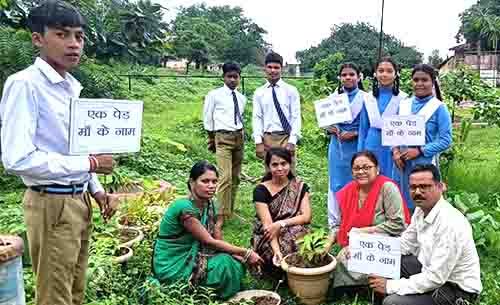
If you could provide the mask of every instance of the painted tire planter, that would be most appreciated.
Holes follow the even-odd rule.
[[[332,255],[328,254],[331,259],[330,263],[324,266],[315,268],[302,268],[289,265],[286,260],[291,254],[286,256],[281,262],[281,267],[287,274],[288,284],[293,293],[299,298],[301,302],[307,305],[315,305],[322,304],[326,300],[331,272],[335,269],[337,263],[336,259]]]
[[[122,254],[119,256],[115,256],[113,259],[114,262],[119,263],[124,263],[131,259],[133,255],[133,250],[129,247],[119,246],[118,251],[118,252]]]
[[[25,298],[22,263],[23,245],[23,241],[20,237],[12,236],[0,235],[0,305],[25,305]]]
[[[141,242],[144,238],[144,236],[143,231],[136,227],[132,227],[124,226],[119,225],[120,233],[121,236],[135,236],[134,238],[120,244],[119,247],[131,247],[135,244]]]

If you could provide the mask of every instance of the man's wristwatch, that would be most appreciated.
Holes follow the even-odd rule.
[[[283,221],[278,221],[278,222],[282,228],[285,228],[286,227],[286,223]]]

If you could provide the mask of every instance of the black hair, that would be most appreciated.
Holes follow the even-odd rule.
[[[441,182],[441,175],[439,170],[438,167],[431,163],[427,163],[429,164],[418,164],[413,167],[410,172],[410,176],[413,174],[421,172],[431,172],[433,177],[433,181],[437,183]]]
[[[86,28],[86,22],[84,18],[75,7],[63,1],[57,0],[50,0],[34,8],[29,13],[27,23],[31,32],[44,33],[49,28],[78,27]]]
[[[212,164],[205,160],[203,160],[195,163],[191,169],[189,179],[187,185],[189,190],[191,191],[190,181],[194,181],[204,174],[208,171],[212,171],[215,172],[215,173],[218,178],[218,172],[216,167]]]
[[[351,160],[351,167],[353,167],[354,162],[357,158],[361,157],[365,157],[369,159],[375,166],[379,166],[379,163],[377,158],[373,152],[366,150],[362,151],[361,151],[354,154]]]
[[[229,72],[237,72],[240,76],[241,74],[241,68],[239,64],[232,62],[227,62],[229,63],[224,63],[222,67],[223,75],[224,75]]]
[[[425,64],[416,64],[413,69],[411,76],[413,77],[416,72],[423,72],[429,75],[430,75],[432,81],[434,86],[436,97],[438,99],[442,101],[442,96],[438,80],[438,72],[431,65]]]
[[[271,160],[273,156],[276,156],[283,159],[289,163],[291,166],[292,162],[292,155],[290,151],[284,148],[278,147],[274,148],[271,148],[266,154],[265,159],[265,163],[269,169],[271,161]],[[261,182],[267,181],[272,179],[272,175],[270,171],[262,178]],[[288,179],[293,179],[294,175],[291,170],[290,170],[288,174]]]
[[[267,65],[269,63],[279,63],[282,67],[283,65],[283,57],[279,54],[275,52],[271,52],[267,54],[265,58],[265,65]]]
[[[361,71],[359,67],[356,64],[352,63],[345,63],[340,66],[340,67],[338,75],[339,84],[338,87],[338,94],[340,94],[344,93],[344,91],[340,76],[343,70],[347,68],[351,68],[351,69],[355,70],[355,71],[359,78],[361,74]],[[361,79],[359,79],[357,86],[360,90],[364,90],[364,88],[363,83]]]
[[[400,92],[400,81],[399,68],[397,64],[391,57],[387,56],[385,56],[378,60],[378,61],[375,67],[375,74],[381,62],[382,63],[389,63],[392,65],[395,72],[395,78],[392,90],[393,95],[398,96]],[[376,76],[374,76],[373,79],[372,91],[373,95],[377,98],[379,97],[379,86],[378,81]]]

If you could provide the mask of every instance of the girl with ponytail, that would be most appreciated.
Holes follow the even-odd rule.
[[[448,149],[452,143],[452,123],[450,114],[445,104],[441,101],[442,97],[438,81],[438,74],[432,66],[425,64],[418,64],[413,68],[412,75],[413,96],[401,102],[399,109],[399,115],[419,115],[424,117],[425,123],[425,145],[408,147],[402,146],[393,148],[393,159],[398,168],[402,170],[401,182],[403,194],[408,204],[410,209],[414,210],[414,204],[410,197],[409,188],[409,173],[415,165],[432,163],[438,165],[439,154]]]
[[[383,123],[383,118],[389,116],[397,115],[400,102],[407,97],[406,93],[400,91],[400,79],[398,66],[392,58],[388,57],[382,57],[377,63],[375,67],[375,74],[373,79],[372,94],[366,101],[361,113],[360,124],[360,137],[365,141],[359,141],[358,146],[358,151],[368,150],[374,153],[379,163],[379,167],[382,175],[386,176],[396,181],[399,181],[399,171],[392,159],[392,154],[391,147],[382,146],[382,141],[381,130]]]
[[[358,66],[352,63],[344,63],[339,70],[339,86],[337,92],[333,95],[341,95],[349,101],[352,115],[352,121],[333,125],[327,128],[327,132],[330,137],[330,141],[328,153],[329,171],[329,181],[328,204],[330,226],[334,227],[339,224],[340,220],[339,215],[339,209],[335,199],[335,193],[352,180],[351,169],[350,162],[353,156],[358,150],[358,142],[364,140],[359,137],[360,115],[363,105],[369,94],[363,91],[361,79],[361,72]]]

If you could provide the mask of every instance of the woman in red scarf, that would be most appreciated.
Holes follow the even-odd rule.
[[[335,194],[340,210],[340,220],[330,221],[331,228],[330,243],[328,249],[336,242],[343,248],[337,258],[339,262],[334,275],[334,287],[347,286],[358,286],[368,284],[366,275],[348,272],[346,268],[346,252],[349,241],[348,234],[352,229],[366,232],[394,236],[400,236],[410,221],[410,214],[399,189],[396,183],[390,179],[379,174],[378,162],[374,154],[368,151],[363,151],[355,154],[351,161],[351,165],[353,180]]]

